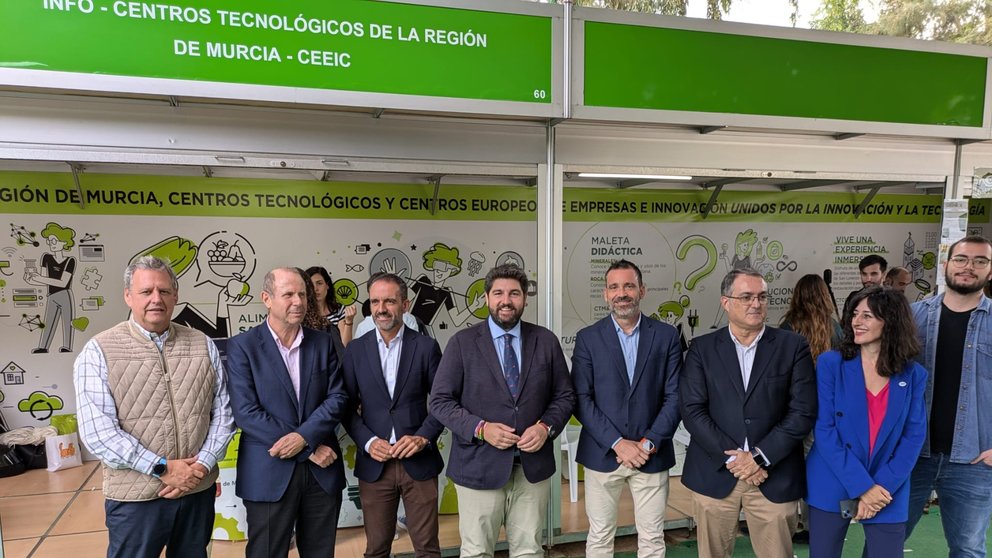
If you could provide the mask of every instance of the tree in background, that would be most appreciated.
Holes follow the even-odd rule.
[[[823,0],[820,7],[816,11],[810,24],[812,29],[861,33],[870,33],[874,32],[865,21],[863,13],[859,5],[859,0]]]
[[[575,6],[607,8],[616,10],[679,16],[685,16],[687,12],[688,0],[575,0]],[[707,0],[707,18],[720,21],[724,15],[729,12],[732,0]]]
[[[864,17],[857,0],[823,0],[811,23],[811,28],[826,30],[897,36],[992,46],[992,0],[880,0],[879,20],[874,23],[865,23]]]

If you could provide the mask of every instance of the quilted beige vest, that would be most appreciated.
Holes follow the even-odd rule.
[[[188,458],[197,454],[207,437],[216,379],[204,334],[184,326],[171,324],[162,352],[128,320],[94,337],[107,362],[109,387],[116,404],[119,423],[122,430],[137,438],[144,447],[168,459]],[[107,499],[122,501],[143,501],[155,499],[164,485],[158,478],[130,469],[115,469],[103,466],[104,494]],[[218,473],[216,466],[192,492],[213,489]]]

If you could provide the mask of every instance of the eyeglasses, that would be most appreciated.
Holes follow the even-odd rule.
[[[751,294],[747,294],[740,296],[733,296],[723,295],[727,298],[736,300],[745,305],[749,305],[756,300],[758,301],[761,306],[767,304],[769,299],[767,293],[762,293],[757,295]]]
[[[962,255],[958,255],[950,258],[949,260],[954,267],[963,268],[967,266],[969,262],[972,264],[975,269],[984,269],[988,267],[990,263],[990,259],[983,257],[975,257],[971,258]]]

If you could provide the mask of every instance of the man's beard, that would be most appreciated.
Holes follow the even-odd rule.
[[[961,295],[968,295],[983,290],[988,283],[988,279],[982,280],[980,278],[972,285],[965,285],[957,283],[954,276],[945,273],[945,281],[947,288]],[[979,276],[975,274],[977,278]]]
[[[490,315],[495,323],[504,330],[509,330],[516,326],[520,319],[523,311],[519,312],[511,305],[502,305],[494,309],[490,308]],[[501,320],[499,316],[499,310],[503,309],[508,308],[513,310],[514,315],[510,320],[506,321]]]
[[[640,313],[639,305],[639,301],[635,301],[632,297],[623,296],[614,298],[610,303],[610,309],[614,316],[620,318],[628,318]],[[618,303],[622,303],[625,302],[630,303],[630,305],[622,309],[618,308]]]

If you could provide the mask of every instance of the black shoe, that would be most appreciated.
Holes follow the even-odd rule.
[[[33,350],[32,349],[31,354],[47,354],[48,350],[44,348],[37,348]]]
[[[61,347],[59,351],[61,353],[71,353],[72,351],[72,349],[65,347]]]
[[[792,539],[793,544],[809,545],[809,532],[806,530],[796,532],[793,536]]]

